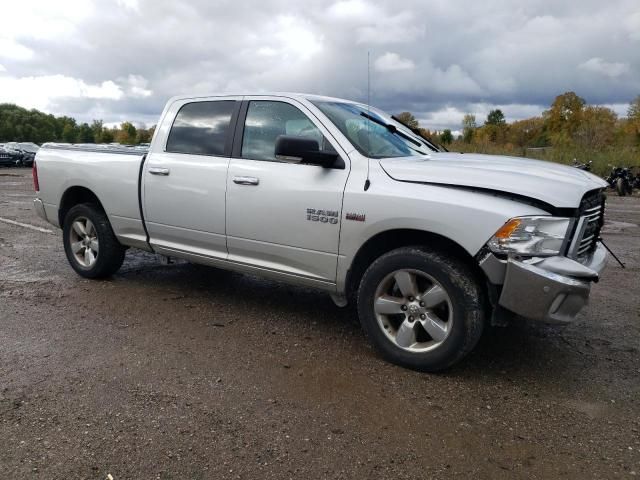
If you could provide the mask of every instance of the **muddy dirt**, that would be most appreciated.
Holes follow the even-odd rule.
[[[32,187],[29,170],[3,169],[0,179],[0,478],[131,479],[442,478],[634,478],[640,475],[640,197],[609,197],[605,238],[628,266],[623,270],[611,260],[602,280],[593,289],[591,303],[574,324],[564,328],[521,322],[487,333],[476,350],[460,366],[440,375],[421,374],[384,363],[367,344],[351,310],[336,308],[326,294],[186,263],[160,265],[154,256],[129,250],[124,268],[109,281],[92,281],[80,279],[66,263],[59,232],[31,212]]]

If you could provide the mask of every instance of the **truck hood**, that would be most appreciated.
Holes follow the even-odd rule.
[[[606,182],[593,174],[576,168],[550,162],[514,157],[478,154],[439,152],[421,157],[409,157],[381,159],[380,164],[387,174],[394,180],[405,182],[432,184],[481,189],[517,195],[537,200],[559,208],[577,208],[584,194],[588,191],[608,186]]]

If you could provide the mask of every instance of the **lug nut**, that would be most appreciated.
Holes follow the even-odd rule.
[[[422,320],[426,319],[426,315],[425,314],[421,314],[420,317]]]
[[[402,311],[406,311],[407,310],[407,306],[406,305],[402,305],[401,308]]]
[[[413,300],[414,302],[414,297],[410,296],[409,298],[408,296],[408,300],[412,302]]]
[[[419,303],[421,307],[424,307],[425,306],[425,302],[424,301],[420,301],[420,303]]]
[[[412,322],[414,321],[414,317],[413,316],[409,316],[408,319],[411,323]]]

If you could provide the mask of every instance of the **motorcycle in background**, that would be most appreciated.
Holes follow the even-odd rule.
[[[591,170],[592,161],[589,161],[585,163],[579,163],[575,157],[573,160],[573,167],[590,172]]]
[[[631,195],[633,191],[634,183],[637,189],[638,178],[635,178],[629,167],[619,167],[608,165],[612,167],[611,173],[605,179],[611,188],[615,189],[618,195],[621,196]]]

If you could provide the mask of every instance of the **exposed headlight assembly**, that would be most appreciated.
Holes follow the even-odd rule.
[[[491,251],[498,254],[513,254],[527,256],[551,256],[560,254],[565,239],[570,225],[570,219],[562,217],[542,216],[514,217],[504,224],[494,235],[487,244]]]

